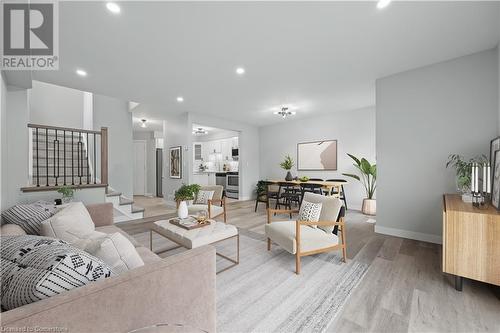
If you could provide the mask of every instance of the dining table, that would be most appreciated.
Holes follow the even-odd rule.
[[[269,183],[276,184],[281,184],[285,183],[294,186],[300,186],[300,184],[309,184],[320,185],[327,195],[335,197],[340,197],[341,189],[342,185],[345,185],[349,182],[345,181],[325,181],[307,180],[309,181],[291,180],[290,181],[283,179],[271,179],[269,180],[265,180]]]

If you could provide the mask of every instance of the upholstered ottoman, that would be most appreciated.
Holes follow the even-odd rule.
[[[210,220],[210,225],[195,229],[189,230],[186,229],[173,224],[168,220],[155,221],[150,230],[150,248],[152,251],[153,245],[153,232],[154,232],[166,238],[184,248],[191,249],[207,245],[211,245],[223,241],[235,238],[237,243],[236,260],[219,253],[215,253],[219,256],[233,263],[234,264],[217,272],[220,273],[238,264],[239,262],[239,235],[238,230],[235,226],[213,220]]]

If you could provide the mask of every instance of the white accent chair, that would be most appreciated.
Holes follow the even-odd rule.
[[[196,201],[196,197],[192,204],[188,205],[188,213],[191,215],[196,215],[200,211],[205,209],[208,213],[210,219],[215,219],[216,217],[223,216],[224,220],[224,223],[227,223],[226,206],[225,197],[223,197],[223,192],[224,188],[220,185],[213,185],[209,186],[201,186],[200,190],[207,191],[214,191],[214,193],[211,200],[208,200],[207,204],[194,204]]]
[[[305,192],[303,200],[314,203],[322,203],[322,207],[320,217],[318,222],[311,222],[296,220],[276,221],[272,221],[273,214],[283,214],[298,213],[300,210],[278,209],[268,209],[268,220],[265,229],[268,251],[270,251],[272,242],[275,242],[288,252],[295,255],[296,259],[296,274],[300,274],[301,262],[301,257],[331,251],[342,250],[343,258],[344,263],[347,259],[346,250],[345,221],[344,223],[345,210],[340,199],[313,193]]]

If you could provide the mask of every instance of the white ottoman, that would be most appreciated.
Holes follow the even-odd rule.
[[[236,260],[228,257],[219,253],[217,255],[234,263],[234,264],[216,273],[219,273],[239,264],[239,235],[238,230],[235,226],[213,220],[210,220],[211,224],[197,229],[188,230],[170,223],[169,220],[161,220],[155,222],[151,228],[150,233],[150,247],[152,251],[152,233],[155,232],[185,248],[191,249],[206,245],[214,244],[232,238],[236,238],[237,244],[237,256]]]

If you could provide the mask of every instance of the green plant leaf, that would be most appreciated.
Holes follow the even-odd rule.
[[[360,160],[358,158],[351,154],[347,153],[347,155],[353,159],[359,167],[360,163],[361,164]]]
[[[376,164],[375,164],[371,166],[370,170],[370,174],[375,180],[377,176],[377,168]]]
[[[371,171],[371,166],[369,162],[366,159],[362,158],[361,161],[361,166],[360,164],[361,170],[364,174],[369,175]]]
[[[353,178],[359,181],[361,181],[360,177],[359,176],[354,174],[342,173],[342,175]]]

